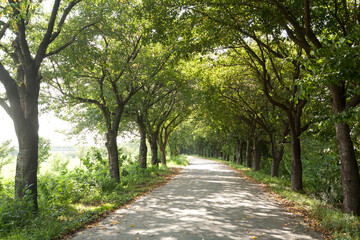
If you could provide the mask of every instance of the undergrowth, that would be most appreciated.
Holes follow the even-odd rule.
[[[39,210],[35,215],[31,203],[30,194],[26,194],[24,199],[14,201],[13,181],[0,179],[0,239],[57,239],[73,232],[100,218],[104,214],[125,204],[147,191],[152,189],[165,181],[165,176],[171,173],[171,169],[165,166],[144,168],[140,168],[137,160],[133,160],[120,153],[119,157],[121,172],[120,184],[110,178],[108,171],[107,161],[98,150],[94,149],[87,153],[85,157],[81,159],[81,166],[69,171],[66,166],[66,161],[63,165],[59,164],[50,171],[39,176],[38,183],[38,192]],[[168,166],[180,166],[188,163],[185,156],[179,156],[174,158],[169,158]]]

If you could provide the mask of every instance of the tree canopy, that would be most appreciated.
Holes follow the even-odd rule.
[[[15,188],[17,198],[23,197],[26,188],[30,188],[36,210],[37,204],[38,131],[39,95],[43,95],[42,108],[55,110],[58,116],[75,124],[72,134],[80,134],[86,130],[98,134],[105,142],[108,160],[107,166],[111,177],[117,184],[121,184],[118,136],[124,130],[140,135],[138,168],[147,169],[147,141],[151,150],[151,164],[156,167],[160,161],[165,166],[167,150],[172,154],[185,153],[232,160],[258,171],[267,171],[274,177],[290,177],[292,191],[305,192],[309,183],[302,178],[315,175],[308,166],[321,166],[324,172],[336,170],[334,177],[341,179],[342,195],[337,197],[346,213],[360,215],[359,138],[360,82],[359,57],[360,27],[357,1],[284,0],[238,1],[160,0],[138,1],[92,0],[87,2],[79,0],[68,1],[54,0],[49,11],[42,1],[8,1],[2,2],[0,22],[0,75],[1,87],[0,104],[13,120],[19,142]],[[321,164],[310,158],[310,152],[315,155],[325,159]],[[321,149],[308,152],[309,142]],[[326,151],[333,146],[337,146],[336,150]],[[335,168],[327,168],[332,163]]]

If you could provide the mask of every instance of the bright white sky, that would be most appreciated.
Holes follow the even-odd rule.
[[[58,146],[56,145],[64,146],[73,145],[77,143],[76,139],[72,140],[67,140],[67,137],[60,132],[64,132],[70,129],[70,124],[56,117],[53,113],[46,114],[40,115],[39,120],[40,123],[39,136],[46,138],[51,140],[51,146]],[[11,119],[4,110],[0,106],[0,143],[6,140],[12,140],[12,145],[17,145],[17,140],[12,120]]]

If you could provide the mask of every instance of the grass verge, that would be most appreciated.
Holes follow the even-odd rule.
[[[271,176],[260,171],[255,172],[250,168],[230,162],[217,159],[212,159],[224,163],[235,169],[246,178],[250,181],[260,183],[262,187],[269,192],[291,212],[302,215],[306,223],[315,230],[323,232],[325,239],[345,239],[360,240],[360,217],[350,215],[344,213],[340,210],[324,203],[319,200],[310,197],[304,193],[298,193],[290,190],[290,182],[284,179],[278,178],[272,178]]]

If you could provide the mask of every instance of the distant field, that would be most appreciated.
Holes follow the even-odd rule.
[[[80,157],[85,156],[89,148],[84,146],[53,146],[50,151],[51,155],[45,162],[41,163],[39,171],[40,174],[49,171],[51,171],[54,166],[63,164],[69,161],[67,165],[67,169],[70,170],[80,165]],[[133,140],[118,144],[120,148],[123,150],[123,154],[130,155],[133,157],[138,154],[139,139],[135,139]],[[6,165],[1,169],[0,176],[5,179],[9,179],[14,178],[15,174],[16,164],[16,157],[17,153],[14,153],[13,159],[11,163]]]

